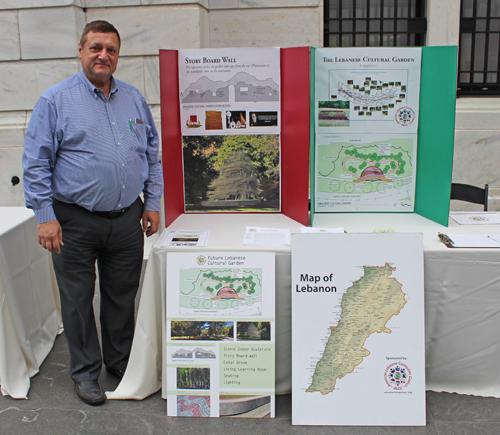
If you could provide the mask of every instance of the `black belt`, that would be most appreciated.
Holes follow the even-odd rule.
[[[112,217],[116,217],[122,215],[131,209],[135,202],[133,204],[127,207],[118,210],[106,211],[92,211],[93,214],[103,217],[107,217],[111,218]]]

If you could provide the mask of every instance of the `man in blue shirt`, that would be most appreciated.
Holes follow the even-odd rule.
[[[158,231],[160,198],[163,190],[162,168],[158,157],[159,139],[150,110],[144,98],[136,88],[112,77],[117,65],[121,41],[117,30],[106,21],[93,21],[85,27],[79,44],[80,72],[45,91],[36,104],[26,134],[23,159],[26,206],[33,209],[38,221],[38,242],[51,252],[61,298],[62,316],[71,357],[70,372],[78,395],[86,404],[97,405],[107,400],[98,381],[103,359],[107,371],[121,378],[127,365],[134,329],[134,301],[138,287],[143,257],[144,231],[148,237]],[[98,264],[101,301],[100,310],[102,357],[97,334],[92,303],[96,279],[95,268]],[[144,204],[139,196],[143,192]]]

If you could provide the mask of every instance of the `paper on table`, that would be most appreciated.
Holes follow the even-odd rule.
[[[456,222],[461,225],[477,225],[500,224],[500,215],[497,213],[486,213],[450,213],[450,217]]]
[[[257,227],[248,227],[247,225],[243,243],[245,245],[275,246],[278,245],[290,245],[290,230],[288,229],[267,228]]]
[[[171,246],[189,246],[193,247],[198,246],[207,246],[210,231],[186,231],[181,230],[177,231],[169,231],[165,236],[161,244],[162,247]]]
[[[305,227],[301,227],[300,229],[300,233],[344,233],[344,229],[343,227],[335,228],[321,228]]]

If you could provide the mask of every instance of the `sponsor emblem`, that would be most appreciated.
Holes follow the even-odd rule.
[[[408,126],[408,125],[412,124],[415,119],[415,114],[413,110],[409,107],[406,106],[401,108],[396,112],[395,119],[398,124],[404,126]]]
[[[395,390],[401,390],[409,385],[412,377],[411,375],[411,371],[407,365],[400,362],[396,362],[388,366],[385,371],[384,378],[387,385],[391,388]]]

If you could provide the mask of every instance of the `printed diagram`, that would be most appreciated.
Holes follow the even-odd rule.
[[[402,86],[400,82],[383,83],[383,82],[366,78],[364,84],[366,86],[353,85],[353,81],[349,80],[347,85],[340,82],[338,82],[338,93],[343,99],[347,99],[357,103],[372,105],[377,105],[388,104],[395,101],[400,98],[406,98],[406,86]]]
[[[180,314],[201,314],[252,316],[262,316],[262,273],[261,269],[189,269],[181,270],[180,283]]]
[[[363,119],[360,117],[370,117],[374,120],[377,119],[384,120],[385,116],[389,120],[393,120],[396,113],[399,115],[398,108],[405,107],[408,103],[408,90],[407,85],[408,75],[408,71],[404,70],[392,70],[388,71],[394,78],[388,79],[386,74],[373,74],[367,71],[332,70],[330,73],[330,101],[336,101],[347,103],[351,113],[350,120],[353,121]],[[410,109],[406,110],[414,117],[414,112]],[[405,124],[410,123],[405,120]],[[355,77],[363,77],[358,79]]]
[[[340,319],[336,326],[330,327],[329,336],[320,360],[316,363],[312,380],[305,392],[319,392],[323,395],[333,392],[338,380],[351,373],[370,353],[364,346],[365,341],[371,334],[384,332],[388,334],[392,332],[386,325],[392,317],[398,315],[407,302],[402,289],[402,284],[389,276],[397,269],[386,263],[383,267],[371,266],[363,266],[364,275],[352,284],[342,296]]]
[[[280,94],[279,85],[271,78],[261,80],[246,72],[239,72],[230,79],[226,81],[214,81],[206,76],[200,77],[196,82],[189,85],[181,94],[181,103],[227,103],[231,101],[240,102],[265,102],[269,101],[280,102]]]
[[[343,194],[358,194],[383,193],[387,190],[401,190],[401,197],[412,196],[412,192],[403,192],[406,185],[409,189],[413,183],[413,169],[412,165],[413,145],[413,138],[395,138],[384,141],[366,144],[355,144],[340,142],[323,145],[318,147],[318,167],[317,188],[319,192]]]

